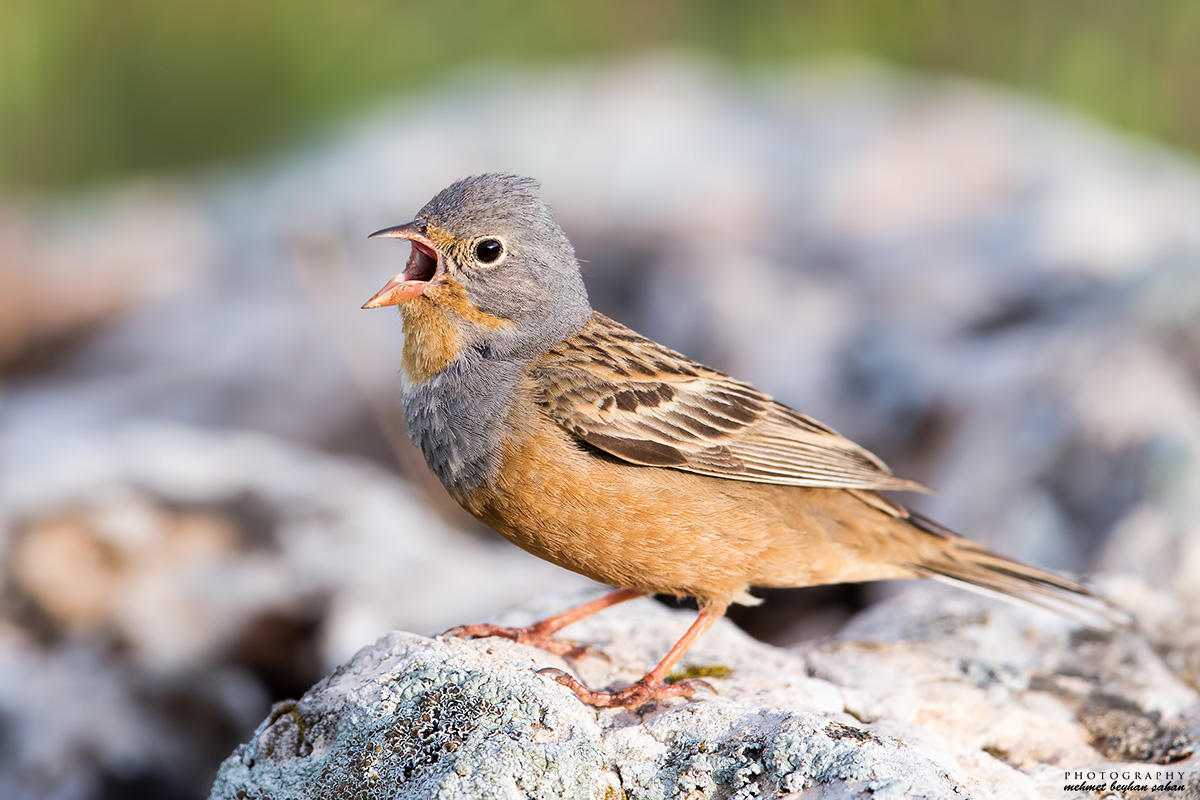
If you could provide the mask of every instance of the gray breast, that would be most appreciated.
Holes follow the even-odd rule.
[[[446,370],[420,386],[406,388],[403,394],[406,422],[410,437],[421,449],[430,468],[449,491],[468,493],[495,477],[500,467],[499,445],[524,365],[516,361],[481,359],[459,359]]]

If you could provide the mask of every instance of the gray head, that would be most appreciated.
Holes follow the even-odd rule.
[[[592,313],[572,246],[538,193],[538,184],[533,179],[503,174],[485,174],[462,179],[438,193],[419,213],[415,221],[371,234],[412,241],[412,252],[405,268],[363,307],[399,305],[404,313],[406,339],[421,338],[434,343],[442,340],[432,328],[450,326],[441,333],[456,337],[460,347],[484,344],[499,357],[533,357],[580,329]]]

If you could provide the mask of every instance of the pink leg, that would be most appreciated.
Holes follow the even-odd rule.
[[[538,647],[559,655],[576,658],[597,652],[590,646],[560,641],[553,638],[553,634],[571,624],[610,607],[645,595],[632,590],[620,589],[557,615],[523,628],[512,628],[488,624],[460,626],[446,631],[444,635],[466,638],[501,637],[508,638],[520,643]]]
[[[575,678],[560,670],[552,668],[543,669],[538,672],[552,675],[557,682],[569,688],[577,694],[583,702],[600,707],[613,707],[638,708],[653,700],[669,697],[689,697],[701,688],[716,691],[704,680],[684,680],[668,686],[664,682],[669,671],[701,636],[724,614],[701,611],[696,621],[656,667],[631,687],[618,692],[595,692],[589,690]]]

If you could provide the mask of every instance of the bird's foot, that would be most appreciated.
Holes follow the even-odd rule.
[[[607,658],[603,652],[590,645],[555,639],[551,633],[536,625],[517,628],[488,624],[459,626],[446,631],[443,635],[461,638],[475,638],[498,637],[507,638],[522,644],[533,646],[570,659],[577,659],[587,656],[596,655]]]
[[[683,680],[672,684],[651,681],[648,675],[626,689],[615,692],[596,692],[590,690],[574,677],[563,671],[555,668],[543,668],[537,673],[551,675],[556,682],[572,690],[585,703],[599,707],[620,707],[635,710],[654,701],[674,697],[690,698],[698,689],[705,689],[716,695],[716,691],[707,681],[696,679]]]

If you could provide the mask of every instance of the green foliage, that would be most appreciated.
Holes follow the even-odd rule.
[[[301,131],[335,121],[384,97],[419,90],[469,65],[498,61],[538,65],[560,64],[582,57],[610,57],[669,46],[712,54],[740,68],[766,67],[834,54],[860,54],[905,67],[975,76],[1039,92],[1120,126],[1200,152],[1200,93],[1193,80],[1200,72],[1200,3],[1195,0],[770,0],[740,3],[723,0],[615,0],[605,3],[570,3],[553,0],[453,0],[417,3],[406,0],[210,0],[204,3],[174,3],[151,0],[3,0],[0,14],[0,185],[70,186],[113,175],[179,168],[257,152]]]

